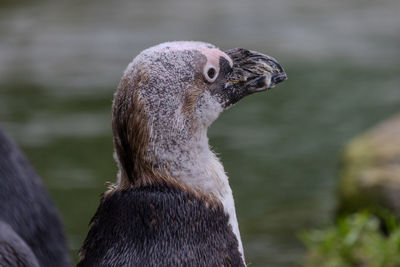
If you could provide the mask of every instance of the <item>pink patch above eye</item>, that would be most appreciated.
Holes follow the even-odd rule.
[[[198,49],[202,54],[206,56],[208,62],[206,63],[215,66],[219,66],[220,58],[222,57],[226,59],[229,63],[232,68],[233,64],[233,63],[231,58],[224,52],[216,48],[202,48]]]

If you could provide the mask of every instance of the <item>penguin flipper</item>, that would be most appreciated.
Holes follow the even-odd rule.
[[[0,220],[0,266],[19,267],[39,267],[36,257],[30,248],[20,236],[7,224]]]

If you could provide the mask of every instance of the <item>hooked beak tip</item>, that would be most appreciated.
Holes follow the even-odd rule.
[[[281,73],[277,73],[267,74],[262,76],[257,79],[256,80],[251,88],[253,88],[254,92],[259,92],[271,89],[277,85],[278,84],[286,80],[287,80],[287,76],[285,72]]]
[[[271,82],[273,86],[278,84],[288,79],[287,74],[284,72],[281,73],[273,74],[271,78]]]

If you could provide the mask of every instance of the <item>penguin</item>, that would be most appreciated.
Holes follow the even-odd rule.
[[[78,267],[89,266],[246,266],[232,193],[227,176],[220,161],[210,148],[206,131],[220,114],[245,96],[270,89],[287,78],[285,71],[275,59],[261,53],[241,48],[222,51],[210,43],[187,41],[177,41],[164,43],[148,48],[135,57],[126,69],[115,93],[112,108],[112,126],[115,157],[119,170],[116,182],[102,195],[99,206],[90,223],[90,229],[80,251]]]
[[[72,266],[68,253],[63,227],[57,210],[50,196],[39,177],[34,170],[26,158],[12,139],[11,139],[0,126],[0,266],[15,267],[52,267],[56,266],[63,267]]]

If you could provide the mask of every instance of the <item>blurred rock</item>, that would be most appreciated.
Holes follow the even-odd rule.
[[[375,127],[353,140],[346,149],[343,157],[340,172],[339,201],[339,214],[353,212],[362,209],[370,209],[373,213],[383,209],[382,207],[394,213],[396,217],[400,217],[400,114],[390,119]]]

